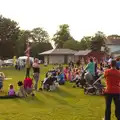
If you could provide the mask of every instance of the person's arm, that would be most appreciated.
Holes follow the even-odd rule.
[[[85,71],[89,68],[90,64],[86,64],[88,65],[86,66]]]
[[[102,75],[97,79],[98,81],[103,79],[104,77],[105,79],[105,75],[104,74]]]

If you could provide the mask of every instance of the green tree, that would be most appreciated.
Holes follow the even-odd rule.
[[[17,49],[17,56],[25,55],[24,54],[25,49],[26,51],[26,43],[29,42],[30,38],[31,40],[31,35],[30,31],[26,30],[27,31],[23,30],[20,30],[18,37],[18,39],[16,43]]]
[[[79,42],[74,40],[70,40],[66,41],[63,45],[63,49],[64,48],[75,50],[79,50]]]
[[[48,35],[47,31],[43,30],[42,28],[38,27],[39,28],[34,28],[31,32],[30,36],[32,40],[31,45],[31,55],[35,57],[38,57],[38,53],[40,53],[48,50],[53,49],[53,48],[50,42],[49,33]]]
[[[38,43],[45,42],[45,43],[49,42],[49,37],[48,33],[44,30],[42,28],[38,27],[39,28],[34,28],[31,32],[31,36],[34,42],[40,42]]]
[[[84,36],[86,37],[83,37],[79,43],[79,49],[82,50],[90,49],[91,47],[91,38],[93,37],[89,36]]]
[[[56,48],[63,48],[64,43],[69,40],[73,40],[73,38],[70,34],[69,30],[69,26],[70,25],[64,24],[59,26],[59,30],[55,33],[52,39],[55,43]]]
[[[106,39],[104,34],[103,33],[103,32],[98,31],[92,39],[91,44],[91,49],[95,51],[100,51],[102,46],[104,46],[105,43],[104,42],[105,38]]]
[[[10,19],[6,18],[2,16],[0,16],[0,56],[5,57],[3,58],[9,57],[13,57],[16,53],[17,48],[16,46],[16,42],[18,38],[19,30],[18,24],[14,21]]]

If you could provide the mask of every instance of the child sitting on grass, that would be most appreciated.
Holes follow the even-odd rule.
[[[19,97],[27,97],[27,93],[25,92],[24,85],[22,81],[19,81],[18,83],[19,89],[16,95]]]
[[[14,88],[12,84],[11,83],[10,88],[8,92],[8,96],[16,96]]]

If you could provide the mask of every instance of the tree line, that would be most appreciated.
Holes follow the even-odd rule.
[[[41,27],[35,28],[32,30],[21,30],[17,22],[8,18],[6,18],[1,15],[0,18],[0,57],[7,58],[11,58],[14,56],[20,56],[24,55],[24,52],[26,48],[26,43],[29,42],[30,42],[31,50],[31,56],[38,57],[38,53],[40,53],[54,48],[52,47],[51,42],[52,41],[54,41],[56,49],[57,48],[66,48],[74,50],[84,50],[89,49],[93,50],[100,51],[102,45],[103,47],[104,45],[104,41],[106,38],[103,32],[98,31],[94,36],[86,36],[84,37],[80,40],[75,40],[70,33],[69,25],[67,24],[63,24],[59,26],[59,28],[53,36],[53,37],[51,40],[47,31],[46,31],[42,28]]]

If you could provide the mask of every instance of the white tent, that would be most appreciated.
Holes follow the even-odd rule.
[[[21,56],[17,59],[19,60],[23,60],[26,61],[28,57],[26,56]],[[34,61],[34,58],[33,57],[29,57],[32,62]]]

